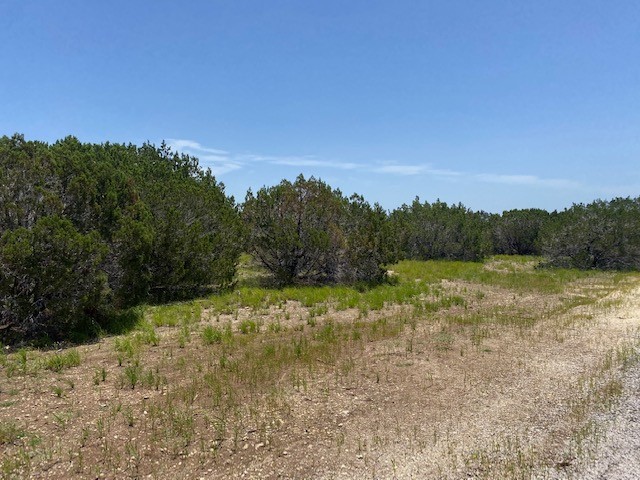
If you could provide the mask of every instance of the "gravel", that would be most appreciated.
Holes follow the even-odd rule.
[[[612,480],[636,480],[640,478],[640,363],[637,363],[626,372],[624,379],[625,391],[619,402],[612,411],[604,415],[599,416],[596,421],[601,424],[606,432],[605,437],[595,449],[595,454],[589,461],[563,471],[558,471],[552,477],[557,479]]]

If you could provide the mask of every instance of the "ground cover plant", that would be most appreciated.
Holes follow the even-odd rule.
[[[132,329],[120,335],[61,351],[3,349],[0,359],[0,470],[5,478],[177,477],[321,478],[424,477],[528,478],[539,472],[559,471],[588,455],[589,440],[599,435],[591,414],[611,408],[622,391],[621,372],[636,362],[640,319],[640,279],[637,274],[538,268],[539,258],[498,256],[479,262],[439,261],[403,261],[388,268],[392,283],[350,286],[336,285],[271,288],[257,286],[264,274],[252,259],[244,256],[236,290],[186,301],[145,307]]]

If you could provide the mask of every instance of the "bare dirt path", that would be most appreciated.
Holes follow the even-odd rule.
[[[591,454],[582,459],[574,467],[564,470],[557,470],[548,476],[557,479],[613,480],[634,480],[640,478],[640,362],[635,362],[622,376],[623,393],[619,401],[612,410],[593,416],[601,434],[591,439]],[[620,324],[640,325],[640,293],[636,290],[631,292],[625,304],[610,322]],[[636,355],[640,355],[640,348],[636,345]]]
[[[542,322],[522,337],[516,332],[489,337],[481,350],[464,357],[443,354],[422,362],[414,357],[414,368],[398,386],[398,395],[389,392],[377,405],[379,413],[362,412],[350,420],[347,437],[359,439],[337,456],[336,463],[317,476],[325,478],[640,478],[638,466],[638,366],[628,372],[625,378],[622,401],[614,411],[592,417],[591,411],[605,409],[616,400],[620,366],[606,359],[630,355],[627,346],[637,342],[640,323],[640,288],[626,293],[622,304],[611,309],[592,307],[593,320],[556,331],[557,318]],[[599,443],[604,428],[603,419],[614,418],[606,443]],[[416,372],[431,372],[431,386]],[[594,450],[598,455],[595,465],[589,460]]]

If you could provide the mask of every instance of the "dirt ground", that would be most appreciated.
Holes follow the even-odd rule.
[[[0,384],[0,419],[6,424],[14,422],[24,433],[0,444],[1,478],[316,478],[320,479],[431,478],[638,478],[638,390],[640,382],[638,364],[622,372],[638,347],[640,326],[640,287],[614,293],[594,304],[551,315],[554,299],[532,295],[516,296],[496,288],[483,288],[480,295],[470,285],[449,283],[445,287],[453,292],[466,292],[470,304],[439,312],[391,337],[346,347],[334,365],[325,365],[321,359],[301,384],[291,382],[292,371],[283,372],[275,398],[264,392],[245,398],[241,409],[249,420],[236,423],[235,432],[217,435],[208,390],[196,388],[186,400],[188,388],[211,364],[210,350],[195,339],[184,349],[178,348],[173,328],[160,329],[161,343],[144,351],[146,365],[172,372],[163,388],[128,388],[117,382],[124,368],[116,363],[113,337],[79,348],[83,363],[62,373],[3,377]],[[471,327],[447,321],[447,317],[472,315],[474,308],[502,319]],[[510,312],[541,317],[533,326],[525,328],[504,323]],[[170,410],[174,420],[171,434],[156,429],[156,421]],[[357,311],[327,312],[335,322],[354,322]],[[372,322],[386,315],[402,315],[404,307],[393,306],[362,321]],[[169,400],[179,394],[188,419],[178,424],[181,413]],[[253,315],[248,311],[226,320],[232,322]],[[180,437],[185,424],[194,435]],[[37,445],[28,446],[28,438],[38,438]],[[175,445],[175,438],[188,438],[183,444]]]
[[[640,363],[636,362],[627,369],[621,379],[624,388],[622,396],[613,409],[593,415],[593,420],[598,429],[598,434],[589,439],[589,454],[581,458],[572,467],[545,472],[547,477],[556,479],[613,480],[634,480],[640,478]],[[638,325],[640,314],[638,296],[638,291],[634,291],[629,297],[624,307],[609,317],[611,322],[620,325]],[[640,349],[636,346],[636,355],[640,355]]]

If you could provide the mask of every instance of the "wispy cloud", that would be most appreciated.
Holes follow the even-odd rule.
[[[422,173],[425,171],[426,167],[422,165],[385,165],[373,168],[373,171],[377,173],[390,174],[400,175],[405,176],[417,175]]]
[[[190,155],[197,157],[200,161],[201,165],[210,169],[214,175],[219,176],[242,168],[243,163],[231,155],[228,151],[206,147],[195,141],[186,139],[167,139],[167,145],[174,151]]]
[[[565,179],[543,178],[533,175],[518,175],[496,174],[477,174],[472,177],[482,182],[503,184],[510,185],[533,186],[538,186],[560,188],[574,188],[580,185],[577,182]]]
[[[322,159],[309,155],[291,156],[279,156],[245,153],[237,154],[224,150],[204,146],[198,142],[186,139],[169,139],[166,144],[175,151],[195,156],[199,158],[203,166],[210,168],[214,174],[218,176],[241,169],[251,164],[259,163],[300,168],[317,168],[366,172],[386,175],[409,176],[425,176],[449,178],[460,181],[490,183],[506,185],[529,187],[560,188],[580,188],[580,183],[571,180],[552,178],[545,178],[528,174],[476,173],[435,168],[431,163],[403,164],[390,162],[369,164]]]
[[[312,158],[304,158],[286,157],[284,158],[276,158],[271,160],[271,163],[279,165],[302,167],[313,167],[330,168],[346,170],[352,170],[362,168],[364,165],[350,162],[341,162],[317,160]]]
[[[378,173],[399,175],[403,176],[418,175],[426,175],[437,176],[452,177],[464,175],[462,173],[445,169],[436,169],[431,166],[431,164],[387,164],[379,166],[370,169],[374,172]]]

